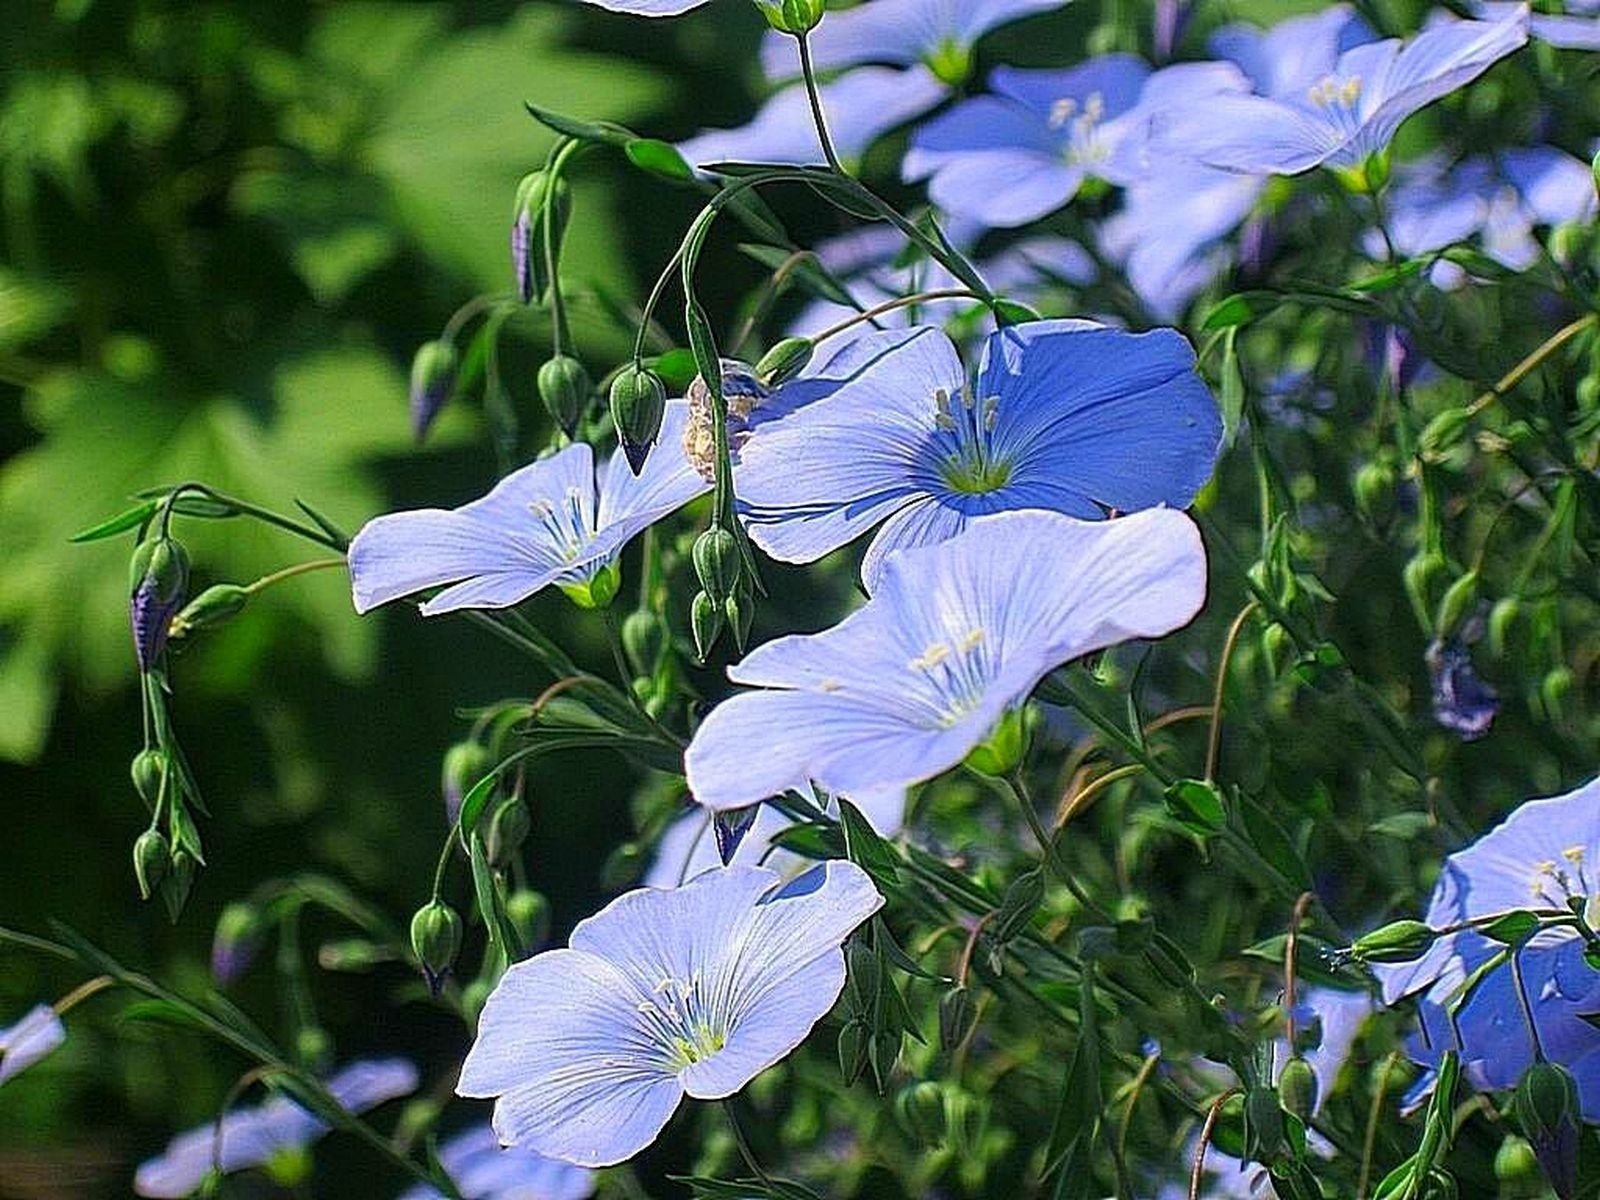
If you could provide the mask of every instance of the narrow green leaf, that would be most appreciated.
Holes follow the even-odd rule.
[[[848,857],[865,871],[880,886],[892,887],[899,885],[898,857],[892,846],[876,832],[863,814],[848,799],[837,797]]]
[[[75,543],[85,543],[107,538],[142,525],[153,517],[159,506],[158,500],[150,499],[73,535],[68,541]]]
[[[535,120],[555,131],[583,141],[625,147],[628,142],[638,140],[637,135],[623,126],[612,122],[595,122],[585,121],[525,102],[524,107]]]

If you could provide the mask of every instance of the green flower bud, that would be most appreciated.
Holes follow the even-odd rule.
[[[869,1037],[866,1027],[858,1020],[850,1020],[843,1025],[838,1036],[837,1049],[840,1070],[846,1086],[853,1086],[866,1069]]]
[[[1436,937],[1434,930],[1422,921],[1406,919],[1392,922],[1357,938],[1350,948],[1355,960],[1367,963],[1394,963],[1410,961],[1422,956],[1432,945]]]
[[[1520,1197],[1539,1197],[1545,1190],[1541,1181],[1541,1170],[1535,1153],[1530,1143],[1522,1137],[1508,1136],[1502,1142],[1496,1153],[1493,1169],[1496,1179],[1508,1190],[1508,1194]]]
[[[941,1050],[947,1054],[953,1053],[966,1037],[971,1028],[974,1012],[969,990],[964,987],[955,987],[944,994],[939,1001],[939,1037]]]
[[[559,585],[562,591],[577,607],[587,610],[597,610],[607,608],[621,588],[621,569],[619,563],[607,563],[599,567],[591,577],[581,583],[568,583]]]
[[[581,362],[569,355],[558,354],[542,365],[537,373],[537,389],[543,404],[558,427],[571,436],[589,403],[594,391],[592,380]]]
[[[1423,458],[1431,462],[1437,462],[1465,439],[1471,420],[1471,415],[1466,408],[1456,408],[1443,411],[1430,420],[1419,436],[1419,449]]]
[[[1446,638],[1452,634],[1468,610],[1478,599],[1479,579],[1477,571],[1468,571],[1448,587],[1441,600],[1435,616],[1434,633],[1437,638]]]
[[[550,903],[543,894],[529,889],[520,889],[510,894],[505,903],[505,912],[519,936],[525,949],[531,951],[536,949],[548,939],[551,923]]]
[[[622,624],[621,638],[625,653],[633,669],[641,676],[647,676],[653,673],[666,645],[667,635],[664,623],[657,614],[647,609],[641,609],[629,614]]]
[[[742,568],[740,551],[735,536],[724,528],[710,528],[700,534],[693,545],[692,558],[695,570],[703,590],[717,601],[724,601],[732,594],[739,581]]]
[[[823,0],[755,0],[756,6],[771,27],[781,32],[797,35],[807,33],[819,24],[825,11]]]
[[[502,799],[489,814],[484,840],[484,850],[490,865],[498,869],[506,869],[511,866],[531,830],[531,822],[526,805],[518,794]]]
[[[1575,674],[1570,668],[1563,664],[1549,670],[1540,682],[1540,698],[1548,719],[1559,720],[1564,710],[1564,705],[1573,688],[1575,681]]]
[[[410,376],[409,405],[414,437],[421,442],[439,411],[454,391],[460,362],[458,352],[452,342],[442,340],[424,342],[415,352]]]
[[[1392,465],[1378,461],[1369,461],[1361,466],[1354,479],[1353,490],[1357,509],[1368,521],[1376,525],[1384,525],[1392,518],[1396,507],[1396,473]]]
[[[143,801],[153,810],[156,806],[168,767],[167,755],[157,748],[147,747],[139,752],[134,758],[131,765],[131,774],[134,788]]]
[[[936,1147],[944,1142],[948,1127],[944,1093],[939,1084],[929,1081],[921,1081],[902,1088],[895,1098],[896,1114],[906,1131],[921,1144],[928,1147]]]
[[[1441,576],[1448,572],[1448,565],[1443,555],[1434,550],[1418,554],[1408,561],[1402,572],[1404,585],[1420,626],[1425,630],[1429,629],[1434,610],[1433,592]]]
[[[649,453],[659,434],[667,398],[664,384],[654,373],[635,366],[629,366],[620,371],[613,381],[610,392],[610,410],[620,445],[634,474],[639,474]]]
[[[333,1047],[331,1038],[325,1030],[315,1025],[305,1025],[298,1030],[295,1037],[295,1055],[299,1062],[310,1069],[319,1072],[325,1069],[330,1061]],[[309,1171],[309,1160],[306,1165]]]
[[[439,993],[443,979],[453,965],[460,948],[462,937],[462,921],[454,909],[436,898],[418,910],[413,916],[410,929],[412,950],[422,970],[431,992],[435,995]]]
[[[136,839],[133,849],[134,868],[142,900],[149,900],[165,877],[171,863],[171,848],[163,834],[158,829],[148,829]]]
[[[1540,1165],[1557,1196],[1565,1200],[1575,1195],[1581,1118],[1576,1081],[1567,1069],[1555,1063],[1540,1061],[1530,1066],[1520,1081],[1513,1096],[1512,1110]]]
[[[693,599],[691,611],[691,627],[698,655],[701,661],[705,661],[714,647],[724,625],[724,609],[706,591],[699,591]]]
[[[462,1009],[468,1021],[474,1025],[493,989],[492,983],[486,979],[479,978],[473,980],[462,989],[461,1000]]]
[[[816,345],[807,337],[787,337],[776,343],[756,364],[756,374],[761,383],[768,387],[776,387],[797,375],[810,361]]]
[[[201,593],[179,612],[172,622],[171,631],[174,636],[182,636],[191,631],[223,624],[245,608],[251,596],[249,589],[236,584],[224,583],[212,586]]]
[[[1570,221],[1556,225],[1551,229],[1547,244],[1551,257],[1559,264],[1569,269],[1580,263],[1586,256],[1592,234],[1589,225],[1581,221]]]
[[[559,246],[570,214],[570,189],[564,179],[557,177],[552,192],[550,177],[544,170],[536,170],[523,177],[516,189],[510,247],[518,296],[525,304],[544,294],[548,284],[544,239],[544,222],[549,219],[552,245]]]
[[[1308,1122],[1316,1108],[1318,1097],[1318,1084],[1316,1076],[1309,1063],[1302,1057],[1297,1055],[1286,1061],[1280,1074],[1278,1086],[1283,1108],[1303,1122]]]
[[[170,919],[174,924],[179,919],[190,895],[198,870],[198,863],[188,851],[180,846],[172,851],[167,874],[158,887]]]
[[[1496,602],[1490,612],[1488,623],[1488,638],[1490,653],[1497,658],[1504,659],[1516,623],[1521,613],[1521,604],[1515,596],[1507,596]]]
[[[253,905],[242,902],[233,902],[223,908],[215,928],[211,958],[212,976],[219,987],[226,987],[239,978],[249,966],[253,959],[261,923],[260,915]]]
[[[979,774],[991,777],[1003,777],[1015,769],[1023,761],[1029,741],[1022,708],[1007,709],[986,738],[968,753],[964,763]]]
[[[168,638],[172,621],[183,604],[189,573],[188,555],[181,544],[171,537],[159,535],[142,542],[135,550],[130,561],[130,615],[137,660],[141,671],[149,671],[161,656]]]
[[[495,759],[486,746],[471,739],[452,744],[443,755],[441,767],[441,788],[448,825],[454,827],[459,819],[461,805],[467,793],[495,767]]]
[[[737,591],[728,596],[724,603],[724,614],[728,625],[733,633],[737,650],[742,653],[745,648],[753,621],[754,611],[754,604],[748,596],[743,596]]]

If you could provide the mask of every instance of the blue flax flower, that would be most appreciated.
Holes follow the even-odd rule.
[[[34,1007],[15,1024],[0,1030],[0,1085],[4,1084],[57,1049],[66,1040],[66,1030],[52,1006],[41,1004]]]
[[[1563,13],[1533,11],[1529,24],[1531,37],[1561,49],[1600,50],[1600,0],[1566,0]],[[1491,19],[1501,16],[1517,5],[1498,0],[1485,0],[1472,6],[1476,15]]]
[[[544,1157],[525,1147],[502,1148],[492,1128],[486,1123],[472,1127],[442,1143],[439,1150],[439,1160],[465,1200],[585,1200],[595,1192],[598,1180],[593,1170]],[[441,1194],[427,1185],[417,1185],[404,1192],[399,1200],[442,1200]]]
[[[1463,86],[1527,42],[1527,6],[1521,5],[1496,21],[1450,21],[1437,24],[1408,41],[1390,39],[1362,44],[1343,51],[1324,73],[1307,83],[1303,64],[1281,75],[1276,95],[1217,95],[1202,106],[1168,109],[1161,117],[1161,143],[1174,154],[1186,155],[1209,165],[1250,174],[1296,174],[1322,165],[1356,172],[1374,155],[1384,151],[1401,123],[1415,112]]]
[[[989,81],[994,93],[966,100],[918,128],[902,167],[907,180],[929,179],[929,197],[944,211],[994,227],[1013,227],[1034,221],[1065,205],[1091,177],[1123,186],[1150,172],[1149,135],[1153,115],[1225,92],[1247,90],[1243,76],[1229,63],[1182,64],[1152,74],[1146,64],[1131,56],[1111,53],[1067,70],[996,68]]]
[[[467,1097],[497,1097],[493,1126],[501,1142],[582,1166],[606,1166],[629,1159],[653,1142],[686,1095],[699,1099],[725,1099],[794,1050],[835,1003],[846,979],[842,942],[884,902],[864,871],[849,862],[835,860],[786,884],[768,869],[738,865],[704,873],[679,889],[630,891],[575,927],[569,948],[547,951],[510,967],[487,1001],[456,1090]]]
[[[767,643],[728,670],[730,680],[753,687],[716,707],[696,732],[684,758],[690,791],[700,803],[715,809],[740,807],[814,782],[829,792],[849,795],[917,783],[953,767],[987,736],[1007,710],[1023,701],[1047,672],[1065,662],[1128,639],[1160,637],[1188,623],[1204,601],[1206,568],[1203,546],[1190,518],[1169,509],[1154,509],[1106,522],[1085,522],[1043,511],[1005,513],[976,520],[966,532],[940,545],[904,550],[887,559],[869,602],[839,624],[816,635],[790,635]]]
[[[676,401],[667,406],[658,446],[636,478],[618,451],[596,478],[591,447],[578,442],[508,475],[485,497],[454,510],[426,509],[387,514],[368,522],[353,540],[348,554],[355,608],[359,613],[423,590],[450,584],[421,607],[427,616],[467,608],[500,608],[514,606],[550,584],[558,584],[582,603],[594,581],[613,564],[630,538],[710,489],[681,451],[688,408]]]
[[[1009,327],[987,337],[975,385],[970,383],[953,344],[941,331],[925,328],[906,334],[821,398],[756,427],[740,447],[736,483],[753,542],[779,561],[811,562],[886,521],[866,554],[861,573],[869,591],[889,551],[949,539],[979,515],[1020,508],[1047,508],[1085,519],[1159,505],[1186,506],[1210,476],[1222,433],[1218,407],[1195,372],[1191,345],[1172,329],[1132,334],[1087,321],[1050,320]]]
[[[872,63],[908,66],[922,62],[944,82],[954,87],[964,81],[970,69],[973,49],[980,38],[990,30],[1032,14],[1063,7],[1067,0],[868,0],[845,10],[829,12],[825,20],[809,35],[813,64],[821,71]],[[789,78],[801,72],[795,38],[770,30],[762,44],[762,67],[771,79]]]
[[[1433,713],[1436,722],[1465,741],[1477,740],[1488,733],[1499,709],[1497,693],[1477,675],[1468,646],[1457,638],[1432,641],[1425,652],[1425,662],[1430,674]]]
[[[326,1123],[285,1096],[276,1096],[257,1106],[230,1110],[216,1120],[176,1136],[163,1154],[140,1164],[133,1188],[138,1195],[162,1200],[184,1198],[194,1193],[215,1169],[227,1174],[255,1167],[301,1170],[304,1149],[329,1131]],[[414,1065],[401,1059],[362,1060],[345,1067],[325,1081],[328,1092],[350,1113],[359,1113],[414,1091],[419,1080]]]
[[[1569,927],[1541,931],[1520,952],[1521,971],[1534,1030],[1529,1029],[1512,973],[1503,963],[1479,982],[1464,1004],[1459,1003],[1465,981],[1506,947],[1476,932],[1462,931],[1437,940],[1427,954],[1413,963],[1377,968],[1386,1004],[1420,991],[1421,1034],[1410,1046],[1414,1058],[1432,1067],[1445,1049],[1459,1048],[1465,1073],[1479,1089],[1511,1089],[1535,1059],[1534,1029],[1543,1054],[1576,1076],[1585,1121],[1600,1121],[1600,1032],[1591,1021],[1600,1011],[1600,974],[1585,962],[1583,937]],[[1600,922],[1600,779],[1565,795],[1527,802],[1473,845],[1446,858],[1425,919],[1436,929],[1511,910],[1575,910],[1594,928]]]
[[[852,71],[818,89],[835,151],[848,162],[856,159],[881,136],[933,106],[943,96],[944,86],[923,66],[907,68],[867,67]],[[678,144],[679,152],[691,166],[702,167],[722,162],[755,162],[814,166],[826,162],[805,87],[796,85],[785,88],[768,100],[747,124],[733,129],[707,130]]]

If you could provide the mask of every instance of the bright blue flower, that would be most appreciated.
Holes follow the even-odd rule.
[[[932,107],[944,94],[944,86],[925,68],[917,66],[902,70],[885,67],[862,67],[820,87],[819,92],[834,149],[846,162],[857,159],[876,139]],[[723,162],[753,162],[818,166],[826,161],[816,130],[809,99],[803,85],[794,85],[783,89],[766,102],[747,124],[733,129],[707,130],[678,144],[679,152],[691,166],[702,167]]]
[[[829,792],[849,795],[912,785],[955,766],[1056,666],[1127,639],[1160,637],[1189,622],[1204,600],[1206,567],[1198,532],[1187,516],[1169,509],[1154,509],[1109,521],[1083,522],[1052,512],[1013,512],[978,519],[963,533],[942,544],[900,551],[886,559],[869,601],[841,623],[818,634],[785,636],[758,648],[728,671],[730,680],[754,688],[721,703],[700,725],[684,757],[690,791],[701,804],[717,809],[738,807],[815,783]]]
[[[191,1195],[214,1169],[227,1174],[259,1166],[271,1167],[275,1160],[291,1158],[329,1131],[325,1122],[285,1096],[277,1096],[255,1107],[230,1110],[218,1119],[176,1136],[163,1154],[140,1165],[133,1188],[139,1196],[174,1200]],[[354,1062],[326,1080],[326,1088],[347,1111],[357,1114],[414,1091],[418,1083],[417,1071],[412,1064],[397,1058]]]
[[[1150,172],[1149,133],[1154,115],[1222,92],[1246,90],[1245,80],[1231,65],[1215,63],[1182,64],[1152,74],[1142,60],[1112,53],[1067,70],[996,68],[989,81],[994,93],[964,101],[917,129],[902,170],[906,180],[928,179],[929,196],[942,210],[995,227],[1014,227],[1041,218],[1069,202],[1088,178],[1126,185]]]
[[[1391,39],[1358,45],[1342,52],[1327,71],[1307,84],[1299,68],[1285,76],[1295,81],[1268,95],[1218,95],[1201,107],[1167,109],[1160,120],[1160,142],[1170,153],[1187,155],[1208,165],[1251,174],[1295,174],[1320,166],[1359,169],[1369,157],[1385,150],[1398,127],[1411,114],[1467,84],[1527,41],[1527,6],[1521,7],[1498,21],[1452,21],[1435,25],[1409,41]]]
[[[814,66],[823,71],[869,63],[908,66],[919,63],[927,66],[952,86],[964,81],[975,45],[985,33],[1026,16],[1062,7],[1068,0],[868,0],[845,10],[832,11],[808,37]],[[762,44],[762,66],[769,78],[790,78],[801,73],[795,38],[771,30]]]
[[[974,386],[950,341],[940,330],[918,329],[869,361],[827,396],[759,426],[740,447],[735,483],[752,540],[772,557],[788,562],[811,562],[885,522],[868,551],[861,570],[870,591],[887,552],[951,538],[977,515],[1036,507],[1087,519],[1164,504],[1183,508],[1210,476],[1222,433],[1218,408],[1194,369],[1194,352],[1183,336],[1169,329],[1135,335],[1087,321],[1037,321],[1000,330],[987,338]]]
[[[1600,922],[1600,779],[1566,795],[1526,802],[1475,844],[1446,858],[1425,919],[1435,929],[1512,910],[1578,908],[1593,928]],[[1420,991],[1421,1037],[1410,1046],[1415,1059],[1431,1067],[1446,1049],[1459,1048],[1467,1075],[1481,1090],[1511,1089],[1535,1058],[1533,1038],[1525,1022],[1511,970],[1503,965],[1486,976],[1457,1011],[1462,982],[1505,947],[1480,934],[1466,930],[1442,938],[1417,962],[1376,968],[1386,1004]],[[1521,950],[1521,968],[1540,1045],[1547,1058],[1567,1068],[1577,1079],[1585,1120],[1600,1121],[1600,1031],[1587,1019],[1600,1010],[1600,974],[1584,961],[1582,936],[1570,928],[1542,931]]]
[[[4,1084],[57,1049],[66,1040],[66,1030],[55,1010],[49,1005],[40,1004],[33,1008],[16,1024],[0,1030],[0,1085]]]
[[[465,1200],[585,1200],[595,1192],[598,1180],[593,1170],[547,1158],[525,1147],[501,1147],[491,1126],[476,1125],[444,1142],[439,1149],[439,1160]],[[404,1192],[399,1200],[442,1200],[442,1194],[425,1185],[417,1185]]]
[[[785,884],[775,871],[741,865],[706,872],[679,889],[630,891],[575,927],[568,948],[544,952],[511,967],[489,996],[456,1090],[465,1097],[497,1097],[493,1127],[503,1143],[583,1166],[606,1166],[629,1159],[653,1142],[686,1095],[699,1099],[725,1099],[797,1048],[836,1001],[846,979],[842,942],[884,902],[865,872],[849,862],[835,860]]]
[[[620,452],[613,455],[597,480],[590,446],[578,442],[508,475],[485,497],[454,510],[426,509],[387,514],[370,521],[354,538],[348,555],[355,609],[360,612],[428,588],[450,585],[421,607],[427,616],[467,608],[502,608],[517,604],[550,584],[580,591],[617,558],[628,541],[644,529],[710,489],[684,456],[681,443],[688,413],[684,403],[668,403],[658,446],[636,478]]]

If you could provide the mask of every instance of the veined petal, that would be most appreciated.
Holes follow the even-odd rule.
[[[1246,23],[1225,26],[1212,34],[1209,43],[1212,53],[1236,62],[1249,76],[1260,94],[1276,98],[1298,97],[1333,70],[1342,52],[1373,39],[1373,32],[1348,4],[1339,3],[1317,13],[1289,18],[1264,31]]]
[[[40,1004],[28,1011],[19,1022],[7,1029],[0,1030],[0,1086],[45,1057],[66,1041],[66,1030],[55,1010],[49,1005]]]
[[[1199,108],[1168,112],[1155,120],[1154,132],[1163,151],[1180,157],[1186,156],[1213,167],[1249,174],[1296,174],[1315,167],[1339,150],[1345,139],[1337,125],[1320,119],[1307,109],[1259,96],[1218,95]]]
[[[1083,169],[1064,162],[1059,154],[1004,148],[971,151],[952,156],[933,172],[929,184],[929,197],[941,210],[992,228],[1014,228],[1039,219],[1065,206],[1077,193],[1086,175]],[[926,162],[929,156],[907,157],[907,165]]]
[[[997,94],[1011,99],[1047,118],[1054,114],[1063,100],[1075,102],[1074,111],[1081,114],[1086,104],[1096,98],[1102,118],[1109,119],[1131,108],[1138,102],[1140,90],[1151,73],[1150,67],[1135,55],[1114,53],[1101,55],[1064,70],[1007,67],[998,67],[991,73],[990,86]]]
[[[501,1148],[490,1125],[476,1125],[442,1143],[439,1150],[439,1160],[466,1200],[586,1200],[597,1188],[597,1177],[592,1170],[549,1159],[524,1147]],[[442,1194],[421,1183],[403,1192],[399,1200],[442,1200]]]
[[[668,17],[682,14],[702,5],[707,0],[586,0],[586,2],[611,11],[649,17]]]
[[[493,1125],[502,1144],[529,1147],[540,1154],[583,1166],[609,1166],[631,1157],[654,1141],[681,1101],[683,1090],[669,1065],[662,1045],[652,1036],[640,1007],[650,1000],[630,977],[602,959],[574,949],[546,951],[511,967],[488,998],[457,1086],[458,1095],[497,1098]]]
[[[1063,0],[873,0],[848,9],[830,11],[825,21],[809,34],[815,68],[823,71],[871,62],[908,65],[927,58],[949,45],[969,50],[985,32],[1025,16],[1059,7]],[[761,52],[763,70],[770,79],[792,78],[801,72],[794,38],[770,30],[763,40]]]
[[[870,595],[875,590],[887,556],[904,549],[935,544],[946,541],[960,533],[967,527],[971,516],[960,509],[933,497],[923,497],[914,501],[886,521],[873,540],[863,558],[860,571],[863,586]]]

